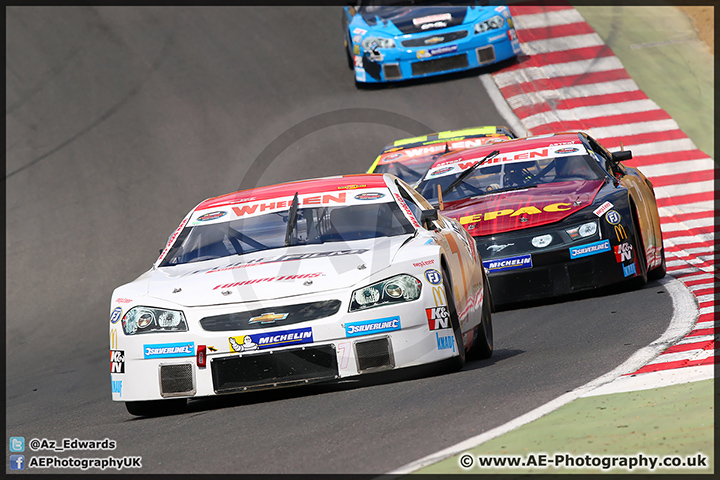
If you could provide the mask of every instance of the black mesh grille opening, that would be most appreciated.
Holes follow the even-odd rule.
[[[262,389],[336,379],[338,372],[337,361],[334,347],[327,345],[315,347],[276,351],[269,353],[236,356],[214,359],[210,362],[215,393],[221,393],[258,389]]]
[[[193,366],[190,364],[179,364],[175,365],[160,365],[161,395],[176,394],[194,394],[194,387],[192,373]]]
[[[398,64],[387,64],[383,66],[384,75],[386,79],[392,79],[401,78],[401,72]]]
[[[421,75],[468,67],[467,55],[463,54],[458,55],[413,63],[412,66],[413,75]]]
[[[447,33],[440,35],[441,34],[432,35],[420,38],[416,38],[402,41],[401,44],[405,47],[412,47],[431,46],[450,42],[464,38],[468,35],[468,31],[462,30],[464,31],[458,31]],[[431,43],[426,43],[429,39],[435,39],[429,42]]]
[[[300,323],[327,317],[336,314],[341,305],[340,299],[276,307],[269,307],[234,313],[206,317],[200,320],[201,327],[207,331],[230,331],[269,328]],[[286,314],[285,318],[279,317]],[[275,314],[274,318],[271,314]]]
[[[490,276],[491,288],[494,298],[496,294],[499,298],[512,298],[516,300],[522,300],[529,296],[533,292],[545,292],[552,291],[553,284],[551,278],[550,272],[546,269],[528,269],[516,274],[514,273]]]
[[[394,360],[391,353],[389,339],[387,337],[383,338],[355,343],[358,366],[358,371],[361,372],[370,370],[394,368]]]
[[[596,276],[593,267],[593,261],[572,261],[574,262],[566,265],[567,272],[570,279],[570,285],[572,290],[587,288],[596,284]]]
[[[478,62],[481,64],[489,63],[495,61],[495,55],[494,48],[491,44],[490,46],[477,49]]]

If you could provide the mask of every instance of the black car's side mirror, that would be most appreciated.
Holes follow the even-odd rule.
[[[613,152],[612,153],[612,159],[613,163],[619,163],[619,162],[628,160],[632,159],[632,152],[629,150],[623,150],[625,151]]]
[[[427,229],[434,229],[434,227],[427,228],[428,222],[437,221],[438,219],[438,211],[435,209],[431,209],[429,210],[423,210],[421,213],[420,223]]]

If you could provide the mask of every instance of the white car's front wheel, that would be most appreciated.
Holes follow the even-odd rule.
[[[449,316],[450,314],[451,323],[459,355],[454,358],[453,370],[460,370],[464,365],[466,360],[466,356],[463,337],[461,329],[458,315],[454,298],[454,292],[451,290],[447,271],[443,270],[443,284],[446,294]]]

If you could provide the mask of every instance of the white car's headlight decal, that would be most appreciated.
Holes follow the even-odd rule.
[[[122,319],[123,329],[126,335],[140,334],[154,332],[188,331],[187,321],[182,311],[172,310],[141,306],[137,306],[128,311]]]
[[[349,312],[356,311],[394,303],[414,301],[420,297],[421,287],[421,282],[413,276],[403,274],[395,276],[353,291],[350,299]]]

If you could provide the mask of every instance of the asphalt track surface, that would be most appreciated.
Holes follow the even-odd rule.
[[[113,439],[119,444],[113,452],[41,452],[62,457],[142,456],[142,473],[383,473],[507,422],[611,370],[664,332],[673,311],[669,297],[657,281],[631,293],[613,292],[499,312],[494,315],[496,354],[489,360],[469,362],[462,371],[450,374],[424,370],[332,387],[321,386],[192,401],[187,414],[149,419],[132,418],[121,404],[110,401],[107,332],[111,290],[145,272],[183,216],[202,199],[247,187],[303,178],[364,171],[382,146],[403,136],[483,124],[503,124],[477,77],[478,72],[393,88],[356,90],[343,53],[339,8],[302,7],[292,8],[53,8],[6,8],[6,273],[6,437]]]

